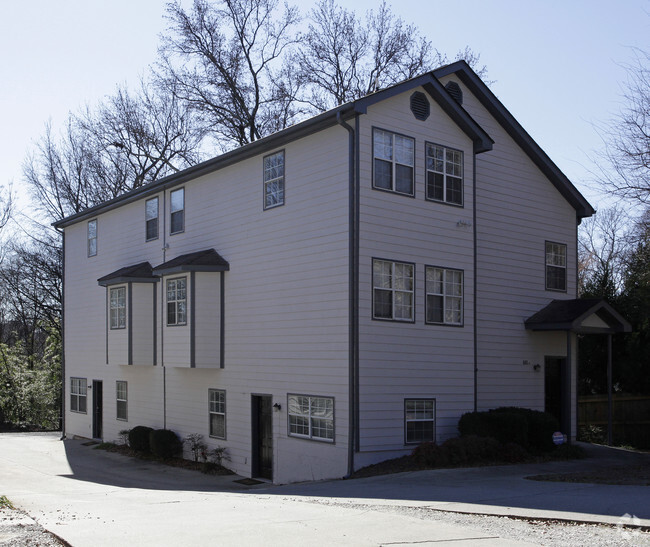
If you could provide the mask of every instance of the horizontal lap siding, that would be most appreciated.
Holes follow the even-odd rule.
[[[483,409],[504,405],[516,405],[544,409],[544,355],[566,355],[566,335],[562,333],[532,333],[525,330],[524,320],[554,299],[576,298],[576,212],[499,124],[492,117],[467,88],[460,84],[463,90],[464,107],[495,141],[493,150],[477,156],[477,246],[478,252],[477,287],[479,378],[479,407]],[[567,293],[545,291],[545,240],[567,244],[567,267],[568,289]],[[541,364],[539,371],[533,369],[533,364]],[[531,365],[523,365],[524,360],[530,361]]]
[[[416,120],[409,109],[410,91],[369,108],[368,115],[361,117],[360,140],[360,262],[359,266],[360,390],[360,454],[356,456],[357,467],[387,457],[388,451],[404,451],[413,448],[404,444],[404,398],[436,398],[437,420],[436,429],[439,440],[455,434],[457,421],[461,414],[473,408],[473,254],[472,211],[472,143],[431,99],[431,116],[424,122]],[[415,199],[372,189],[372,126],[415,138]],[[372,258],[415,263],[415,323],[372,321]],[[425,140],[464,151],[464,207],[457,207],[425,200]],[[464,327],[425,325],[425,265],[464,270]]]
[[[234,471],[246,475],[251,472],[251,393],[269,394],[283,409],[273,414],[274,434],[275,481],[282,482],[344,475],[347,467],[348,364],[348,133],[338,125],[285,146],[285,206],[263,211],[263,162],[262,155],[185,183],[185,232],[162,239],[169,207],[169,191],[166,197],[167,214],[163,214],[163,194],[160,194],[160,239],[144,243],[144,199],[98,216],[98,257],[85,258],[85,222],[66,228],[66,351],[68,376],[82,374],[102,378],[113,392],[116,378],[129,381],[129,428],[137,424],[163,426],[163,374],[167,390],[166,424],[180,435],[199,432],[208,440],[208,388],[225,389],[227,396],[227,440],[209,439],[210,446],[227,446]],[[106,367],[105,362],[105,289],[97,286],[96,279],[122,267],[147,260],[154,266],[180,255],[213,247],[231,266],[225,274],[225,368],[212,370],[168,367]],[[287,437],[287,392],[334,397],[336,443],[329,444]],[[158,360],[187,367],[190,359],[187,327],[164,327],[164,288],[158,288]],[[213,293],[219,286],[219,274],[197,274],[197,280],[214,275],[215,283],[206,299],[215,301],[211,311],[197,282],[197,359],[204,361],[219,335],[219,307]],[[125,424],[114,419],[114,400],[105,417],[105,438],[115,438]],[[81,434],[91,417],[90,413],[77,422],[70,420],[70,434]],[[211,331],[216,329],[215,338],[204,345]]]

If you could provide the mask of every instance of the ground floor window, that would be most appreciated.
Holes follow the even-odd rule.
[[[435,399],[405,399],[405,442],[408,444],[420,443],[435,440]]]
[[[116,381],[116,416],[118,420],[127,421],[128,417],[127,408],[127,381]]]
[[[87,379],[85,378],[71,377],[70,398],[70,409],[74,412],[87,413]]]
[[[288,395],[288,402],[289,430],[289,435],[323,441],[334,441],[334,398],[300,395]]]
[[[226,435],[225,422],[226,409],[225,394],[225,390],[209,389],[209,435],[216,438],[225,439]]]

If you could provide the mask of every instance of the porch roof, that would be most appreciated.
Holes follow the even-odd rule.
[[[606,302],[602,299],[570,299],[566,300],[554,300],[524,321],[527,330],[538,331],[571,331],[582,334],[594,333],[599,334],[610,334],[622,332],[631,332],[631,326],[628,321]]]

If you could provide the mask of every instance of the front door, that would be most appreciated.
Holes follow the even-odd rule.
[[[273,466],[273,446],[272,423],[272,397],[265,395],[253,395],[252,400],[252,476],[272,480]]]
[[[545,359],[545,411],[556,417],[560,425],[562,432],[566,433],[566,420],[568,416],[568,409],[565,409],[565,393],[563,380],[566,364],[566,358],[562,357],[547,357]]]
[[[98,439],[102,439],[103,437],[102,427],[103,419],[103,382],[100,380],[93,380],[92,388],[93,404],[93,438]]]

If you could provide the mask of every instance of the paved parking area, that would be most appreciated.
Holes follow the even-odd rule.
[[[0,495],[5,495],[43,526],[74,546],[207,544],[232,545],[376,545],[400,544],[511,545],[541,544],[527,541],[525,531],[516,537],[497,525],[486,528],[476,514],[521,516],[534,519],[561,519],[620,524],[625,514],[638,516],[638,524],[650,527],[650,487],[538,482],[524,479],[529,474],[564,472],[585,466],[580,462],[559,462],[537,465],[427,471],[354,480],[276,486],[264,484],[247,487],[235,482],[236,476],[216,477],[129,458],[94,449],[77,440],[60,441],[56,434],[0,434]],[[437,511],[450,511],[470,514],[464,520],[429,518]],[[634,537],[637,543],[648,540],[645,534]],[[611,537],[625,540],[624,532]],[[576,545],[588,542],[585,535]],[[608,465],[606,457],[599,464]]]

